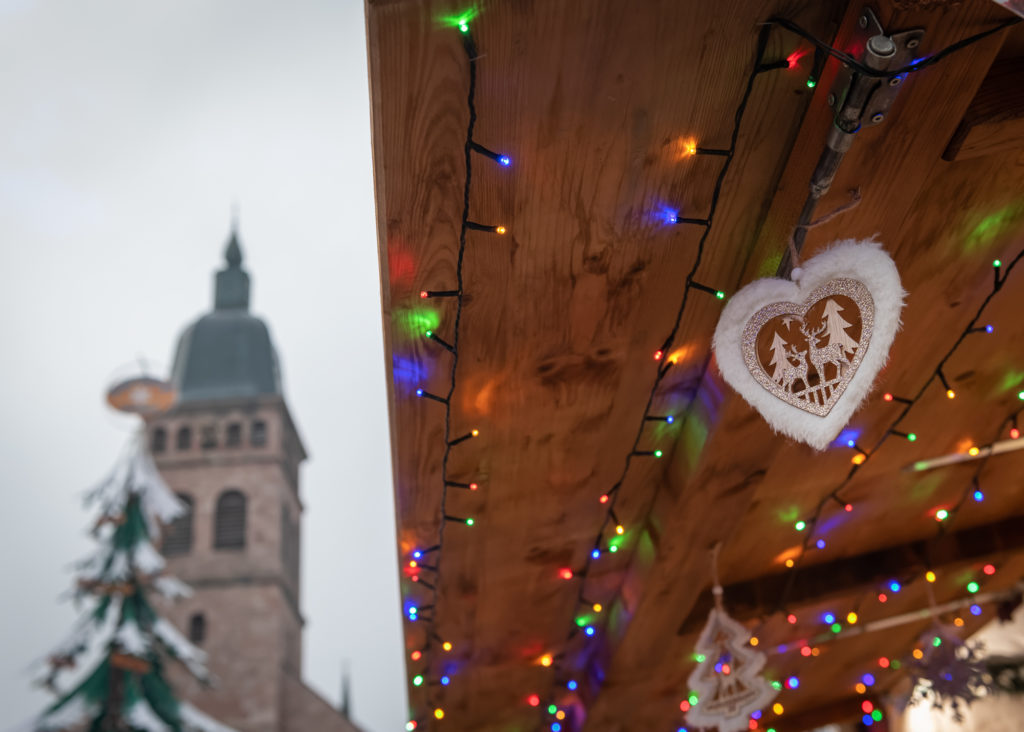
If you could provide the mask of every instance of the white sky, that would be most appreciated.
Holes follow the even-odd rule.
[[[306,615],[305,670],[308,681],[332,701],[338,700],[341,659],[350,659],[355,718],[372,732],[401,729],[406,717],[372,186],[364,20],[362,0],[64,0],[0,0],[0,480],[0,728],[23,719],[46,704],[49,695],[31,689],[23,669],[71,629],[75,609],[56,598],[69,587],[68,565],[86,553],[89,516],[81,506],[81,492],[103,476],[118,454],[133,423],[104,407],[103,391],[114,378],[127,375],[140,355],[165,376],[180,329],[212,305],[212,272],[221,265],[233,201],[239,202],[244,261],[253,278],[252,310],[267,319],[282,361],[286,395],[312,458],[304,470],[303,607]]]

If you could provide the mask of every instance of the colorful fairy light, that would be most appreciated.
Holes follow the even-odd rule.
[[[856,612],[850,611],[846,617],[848,624],[856,624],[858,620],[858,616]]]
[[[789,689],[794,690],[798,688],[800,684],[798,677],[794,676],[790,676],[786,681],[786,685]]]
[[[974,581],[970,581],[966,586],[967,591],[972,594],[974,594],[978,592],[980,588],[979,582]]]
[[[980,489],[976,489],[972,495],[974,501],[981,503],[984,499],[984,493]]]
[[[985,575],[990,576],[995,574],[996,568],[991,564],[985,564],[982,570]]]
[[[936,574],[930,570],[926,572],[925,577],[926,581],[933,584],[936,580]]]
[[[422,652],[419,650],[414,650],[410,655],[411,660],[415,662],[420,660],[422,656]]]
[[[535,707],[539,706],[540,702],[540,697],[536,694],[532,694],[527,697],[527,702],[530,706]]]
[[[900,583],[894,580],[889,583],[889,588],[893,593],[897,593],[900,591],[901,587]]]
[[[947,389],[946,394],[947,398],[951,400],[956,398],[956,392],[952,389]]]
[[[549,654],[544,654],[539,660],[540,665],[546,667],[550,667],[553,662],[553,657]]]
[[[560,577],[564,580],[570,580],[573,578],[574,574],[573,570],[569,568],[561,568],[558,573]]]
[[[798,520],[794,525],[795,530],[799,532],[799,531],[803,531],[806,527],[806,522],[802,520]]]
[[[935,519],[940,522],[948,518],[949,514],[948,510],[944,509],[940,509],[935,512]]]
[[[434,713],[434,717],[439,720],[444,718],[445,714],[444,710],[441,708],[435,708]]]
[[[982,608],[976,604],[972,604],[969,609],[970,613],[975,616],[979,616],[982,612]]]
[[[451,651],[453,646],[451,642],[445,641],[442,645],[442,647],[445,652],[449,652]]]
[[[421,675],[417,675],[413,677],[412,682],[414,686],[418,687],[422,685],[424,681],[424,677]]]
[[[575,691],[578,687],[578,683],[574,680],[570,680],[567,684],[567,688],[571,691]]]

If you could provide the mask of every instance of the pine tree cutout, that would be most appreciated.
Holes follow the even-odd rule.
[[[842,309],[835,300],[829,299],[826,303],[822,317],[826,326],[826,333],[829,345],[839,344],[845,353],[852,354],[858,346],[858,342],[853,339],[845,330],[853,325],[840,316]]]
[[[792,366],[788,360],[786,350],[788,344],[778,331],[775,331],[770,348],[772,355],[769,365],[774,367],[772,374],[772,379],[781,384],[785,380],[784,372],[787,366]]]
[[[686,712],[686,720],[692,727],[717,728],[719,732],[740,732],[748,729],[751,713],[770,703],[778,693],[759,673],[765,664],[765,655],[748,646],[750,635],[744,626],[734,620],[725,612],[722,601],[723,590],[718,581],[716,568],[714,588],[715,605],[697,642],[696,651],[703,659],[689,676],[688,683],[697,693],[698,701]],[[717,559],[718,546],[713,553],[713,566]]]
[[[78,565],[76,597],[93,596],[94,606],[79,619],[72,633],[45,658],[49,669],[42,683],[58,694],[58,700],[40,715],[18,728],[19,732],[54,732],[71,728],[96,732],[235,732],[188,704],[178,701],[166,680],[164,666],[167,658],[183,663],[198,680],[209,682],[205,653],[188,642],[169,622],[159,616],[146,597],[151,588],[172,599],[189,595],[189,588],[177,580],[163,574],[164,560],[151,542],[159,535],[159,526],[177,517],[184,510],[158,474],[139,434],[126,459],[118,463],[111,475],[87,497],[87,504],[99,506],[100,515],[93,532],[100,546],[94,555]],[[57,692],[56,680],[86,654],[100,656],[89,672],[67,692]]]

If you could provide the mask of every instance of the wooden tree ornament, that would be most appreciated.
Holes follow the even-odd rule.
[[[696,645],[696,652],[704,658],[688,677],[689,687],[697,692],[698,700],[686,713],[687,722],[694,727],[715,728],[720,732],[737,732],[748,729],[751,713],[770,703],[778,693],[759,673],[767,660],[765,655],[749,646],[750,634],[744,626],[729,617],[723,606],[723,590],[717,574],[717,557],[720,547],[719,543],[712,552],[713,592],[715,603]]]

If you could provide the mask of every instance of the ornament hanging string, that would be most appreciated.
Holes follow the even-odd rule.
[[[723,595],[724,591],[720,581],[718,566],[718,559],[722,545],[721,541],[715,543],[711,551],[711,574],[713,585],[712,590],[716,607],[720,611],[724,611],[723,604]]]
[[[861,201],[860,188],[850,190],[850,201],[825,214],[813,221],[798,228],[803,229],[809,229],[817,227],[835,219],[840,215],[857,207]],[[795,280],[798,278],[802,264],[794,238],[795,230],[787,240],[792,267],[791,278]]]

